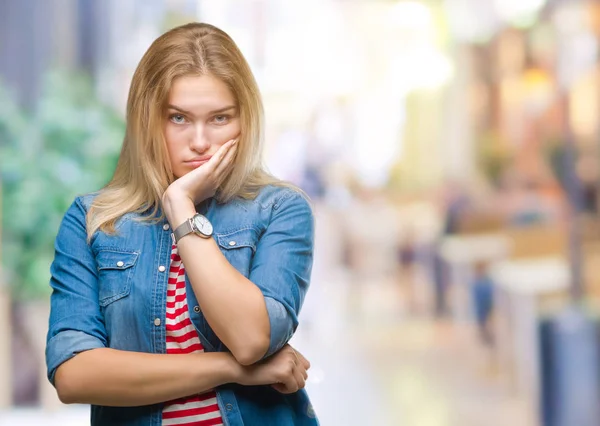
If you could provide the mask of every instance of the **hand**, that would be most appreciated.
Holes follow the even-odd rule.
[[[229,174],[237,149],[237,143],[238,139],[232,139],[221,146],[209,161],[177,179],[169,185],[163,196],[163,203],[167,197],[178,199],[183,197],[188,198],[196,205],[204,200],[213,196],[218,188]]]
[[[310,363],[304,356],[289,345],[285,345],[280,351],[265,360],[250,366],[241,366],[241,370],[237,382],[243,385],[270,385],[278,391],[285,394],[294,393],[305,387],[306,380],[308,376],[307,371],[310,367]]]

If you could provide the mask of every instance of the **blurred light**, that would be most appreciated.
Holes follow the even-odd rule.
[[[561,35],[572,34],[576,34],[586,30],[587,25],[587,9],[576,3],[565,3],[560,5],[560,7],[556,8],[552,18],[552,22],[560,34]]]
[[[542,9],[546,2],[546,0],[495,0],[494,3],[499,16],[504,20],[517,25],[530,25],[535,22],[537,13]]]
[[[569,99],[569,106],[570,110],[569,119],[574,134],[583,140],[595,140],[599,125],[598,120],[598,111],[600,107],[600,100],[597,95],[599,91],[598,77],[597,72],[593,71],[583,72],[573,83]],[[592,155],[591,159],[594,160]]]
[[[525,100],[525,104],[530,113],[535,115],[542,114],[550,105],[554,96],[554,86],[550,75],[542,69],[530,68],[524,72],[523,77],[524,88],[526,93]]]
[[[390,19],[393,24],[399,27],[409,29],[419,29],[432,27],[433,22],[432,15],[430,9],[421,3],[413,1],[403,1],[396,4],[391,10]]]
[[[444,8],[447,18],[450,31],[454,38],[461,41],[484,43],[490,40],[499,27],[500,23],[493,7],[487,2],[479,0],[444,0]]]
[[[356,172],[362,184],[369,187],[376,187],[384,185],[389,177],[389,171],[401,153],[400,132],[403,126],[405,118],[405,112],[402,102],[397,98],[382,90],[378,93],[372,93],[364,97],[356,106],[356,114],[359,118],[355,124],[356,144],[352,156],[349,160],[352,167]]]
[[[562,36],[559,42],[560,44],[558,67],[557,65],[559,81],[563,88],[570,88],[573,84],[590,70],[596,68],[596,60],[598,49],[598,42],[593,34],[585,32],[583,29],[580,33]]]
[[[407,93],[414,90],[423,89],[435,89],[441,87],[450,80],[454,72],[453,65],[449,59],[442,53],[433,48],[422,47],[413,50],[404,55],[397,57],[392,64],[392,76],[391,87],[395,88],[394,93]]]

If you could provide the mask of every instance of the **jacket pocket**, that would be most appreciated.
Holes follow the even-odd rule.
[[[258,231],[253,228],[243,228],[237,230],[215,233],[215,237],[221,251],[230,263],[233,266],[242,274],[248,278],[252,260],[256,249],[259,237]]]
[[[139,253],[133,252],[121,251],[112,249],[100,249],[96,257],[98,270],[99,288],[99,303],[101,307],[105,307],[110,304],[128,295],[131,291],[131,287],[134,267],[137,261]]]

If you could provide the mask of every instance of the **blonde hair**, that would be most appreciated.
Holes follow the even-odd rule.
[[[140,220],[161,220],[163,216],[160,207],[161,197],[168,186],[175,178],[172,172],[163,132],[163,122],[170,89],[175,79],[184,76],[209,74],[223,81],[234,95],[239,109],[241,129],[241,138],[238,142],[238,150],[231,173],[218,189],[216,197],[219,202],[226,202],[236,197],[253,199],[262,187],[269,184],[290,186],[266,172],[261,162],[263,138],[263,108],[260,92],[249,65],[232,39],[223,31],[211,25],[203,23],[191,23],[170,30],[154,41],[141,60],[133,76],[127,102],[126,131],[119,159],[112,180],[96,196],[87,215],[88,240],[97,230],[114,234],[116,221],[128,212],[143,213]]]

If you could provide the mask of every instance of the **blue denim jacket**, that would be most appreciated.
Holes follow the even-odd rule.
[[[88,245],[86,241],[85,216],[95,195],[91,194],[76,199],[63,218],[55,243],[55,257],[51,267],[51,309],[46,351],[48,378],[53,384],[56,368],[81,351],[105,347],[123,350],[161,354],[166,353],[165,320],[167,283],[172,241],[168,222],[152,223],[136,221],[136,214],[127,214],[117,222],[117,236],[96,232]],[[224,255],[235,268],[259,287],[264,294],[271,327],[270,345],[266,356],[273,354],[287,343],[298,325],[298,316],[309,282],[313,257],[314,222],[310,205],[301,194],[288,188],[269,186],[263,188],[255,200],[236,199],[223,205],[211,199],[198,208],[213,223],[215,239]],[[252,426],[319,425],[305,390],[289,395],[280,394],[268,386],[247,387],[232,384],[217,387],[217,399],[226,426]],[[162,404],[141,407],[118,407],[92,406],[91,425],[114,426],[161,425]],[[206,351],[227,351],[225,347],[211,329],[199,308],[195,295],[186,276],[188,304],[191,318]]]

